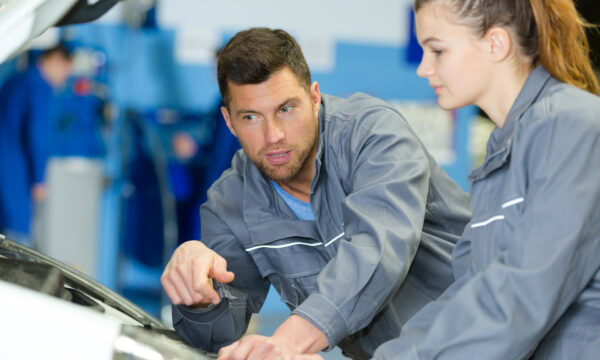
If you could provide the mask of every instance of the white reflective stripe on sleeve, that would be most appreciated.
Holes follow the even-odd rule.
[[[278,245],[260,245],[256,246],[246,249],[247,252],[253,251],[262,248],[272,248],[274,249],[279,248],[283,248],[298,245],[309,246],[313,247],[323,245],[320,243],[314,243],[296,242],[292,242],[294,243],[290,243]]]
[[[335,241],[339,239],[346,234],[344,233],[346,232],[343,232],[339,234],[331,240],[325,244],[325,247],[329,246],[331,244]]]
[[[294,242],[285,244],[277,245],[260,245],[256,246],[246,249],[247,253],[258,249],[265,248],[275,249],[279,248],[283,248],[297,245],[308,246],[314,247],[323,245],[322,243],[315,243],[297,242]],[[335,241],[342,237],[346,233],[342,232],[336,236],[324,245],[325,247],[329,246],[331,244]]]
[[[489,224],[490,223],[495,221],[504,219],[504,215],[499,215],[492,217],[482,222],[471,224],[471,228],[474,228],[484,226]]]
[[[502,208],[504,208],[520,203],[524,201],[524,198],[522,197],[518,197],[520,198],[516,198],[507,202],[502,205]]]

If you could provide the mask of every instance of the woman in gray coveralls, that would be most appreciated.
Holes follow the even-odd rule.
[[[469,177],[472,183],[473,218],[466,228],[453,254],[453,269],[456,280],[437,301],[429,304],[406,323],[399,337],[380,346],[375,353],[375,359],[600,359],[600,106],[599,87],[590,64],[583,22],[577,13],[572,0],[415,0],[417,36],[425,52],[417,74],[428,79],[437,94],[440,107],[453,109],[472,104],[479,106],[497,126],[488,142],[486,160]],[[306,355],[300,359],[319,358]]]
[[[428,79],[437,94],[440,107],[453,109],[471,104],[479,106],[497,126],[488,142],[486,160],[469,177],[472,184],[473,216],[454,252],[453,261],[456,282],[436,301],[427,306],[405,325],[400,337],[380,346],[374,357],[381,359],[600,359],[600,103],[598,83],[591,68],[583,23],[571,0],[415,0],[417,36],[425,52],[417,74]]]

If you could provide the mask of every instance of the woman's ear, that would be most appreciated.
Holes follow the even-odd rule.
[[[509,32],[505,29],[501,27],[493,27],[488,30],[485,36],[485,40],[487,41],[489,48],[489,53],[493,61],[498,62],[504,61],[511,54],[512,46],[512,38]]]

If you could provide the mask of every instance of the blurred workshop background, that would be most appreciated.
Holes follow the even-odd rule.
[[[474,106],[447,113],[436,105],[436,97],[426,80],[417,77],[415,73],[421,54],[413,32],[413,19],[410,0],[348,0],[342,4],[333,0],[306,0],[302,2],[168,0],[123,0],[96,22],[50,29],[34,41],[30,49],[0,66],[0,85],[35,64],[43,51],[61,43],[73,54],[73,67],[64,85],[55,89],[54,106],[47,109],[48,131],[33,139],[49,143],[45,183],[46,195],[34,209],[27,239],[39,250],[75,266],[167,322],[171,312],[159,280],[164,265],[178,243],[201,237],[198,209],[210,184],[228,167],[232,155],[240,146],[224,126],[219,110],[220,102],[215,65],[217,51],[238,30],[254,26],[281,27],[299,40],[314,77],[324,93],[346,96],[358,91],[377,96],[397,106],[407,118],[431,152],[452,178],[468,191],[467,174],[483,159],[487,138],[494,126]],[[272,290],[254,330],[269,335],[288,311]],[[600,23],[600,8],[595,0],[576,2],[581,12],[589,21]],[[594,51],[600,47],[598,31],[590,30],[590,38]],[[598,66],[600,57],[596,51],[594,59]]]

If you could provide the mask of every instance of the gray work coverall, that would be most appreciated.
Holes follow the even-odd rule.
[[[432,302],[407,323],[400,337],[381,346],[376,353],[376,359],[550,359],[577,360],[600,359],[600,202],[600,98],[557,80],[541,67],[537,67],[530,75],[509,113],[504,126],[494,130],[488,143],[488,154],[482,166],[471,173],[473,208],[473,218],[456,247],[455,254],[463,256],[461,262],[455,266],[457,281],[436,302]]]
[[[233,159],[232,166],[209,190],[207,202],[201,207],[202,241],[227,260],[229,270],[236,274],[232,284],[215,284],[225,301],[204,309],[176,306],[173,310],[174,327],[190,343],[212,352],[240,338],[246,329],[251,314],[259,312],[271,283],[292,311],[308,320],[327,335],[330,349],[339,343],[343,350],[360,358],[372,355],[378,345],[398,335],[400,326],[420,308],[440,295],[452,282],[451,253],[470,217],[470,199],[433,160],[398,111],[387,103],[363,94],[357,94],[347,99],[323,95],[319,119],[319,134],[315,176],[311,185],[310,201],[316,221],[298,220],[270,184],[240,150]]]

